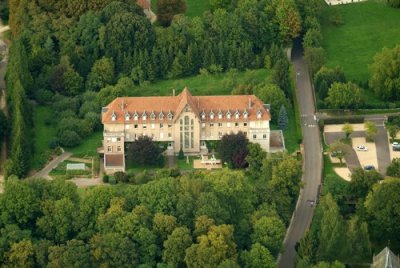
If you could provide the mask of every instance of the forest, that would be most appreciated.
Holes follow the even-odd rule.
[[[271,155],[267,158],[265,154],[253,154],[252,169],[249,173],[225,169],[217,172],[188,173],[184,175],[171,177],[168,170],[161,170],[140,184],[118,184],[114,186],[99,186],[79,192],[74,184],[60,179],[50,181],[39,179],[19,180],[13,175],[5,183],[5,193],[0,196],[0,262],[7,267],[253,267],[276,267],[276,259],[281,249],[283,240],[300,188],[301,166],[299,161],[285,154]],[[263,174],[256,178],[250,174]]]

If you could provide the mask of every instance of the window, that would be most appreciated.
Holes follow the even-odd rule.
[[[218,127],[222,127],[222,122],[219,122],[218,125]]]
[[[153,129],[155,128],[155,124],[153,122],[151,125],[152,130]]]
[[[112,146],[108,146],[107,150],[108,152],[112,152]]]
[[[121,152],[121,146],[117,146],[117,152]]]
[[[172,137],[172,133],[168,133],[168,137],[171,138]]]
[[[204,111],[201,113],[201,119],[204,120],[205,120],[206,115]]]
[[[173,115],[170,111],[167,116],[169,120],[172,120],[173,119]]]
[[[236,111],[235,116],[236,119],[239,119],[240,117],[240,112],[238,111]]]
[[[172,128],[172,124],[168,124],[168,128]]]
[[[230,119],[231,117],[231,113],[229,110],[226,115],[227,119]]]
[[[253,138],[254,140],[258,137],[257,136],[256,134],[253,134]]]
[[[223,115],[221,111],[219,111],[218,116],[219,119],[222,119]]]
[[[245,122],[243,123],[244,127],[247,127],[247,122]]]
[[[161,132],[160,135],[160,139],[161,141],[164,137],[164,133]]]
[[[136,130],[138,128],[138,124],[135,124],[134,127]]]
[[[146,129],[147,127],[147,125],[145,124],[143,124],[143,129]]]
[[[257,113],[257,117],[259,120],[262,116],[262,112],[259,110]]]
[[[265,134],[263,134],[263,139],[267,139],[267,135]]]
[[[112,115],[112,121],[116,121],[116,114],[114,112]]]
[[[117,142],[120,142],[121,140],[121,138],[117,138]]]
[[[243,132],[246,137],[247,137],[247,132]]]
[[[110,142],[111,140],[111,138],[107,138],[107,141]]]
[[[246,111],[243,112],[243,116],[246,120],[248,116],[248,112]]]
[[[210,119],[214,119],[214,114],[211,110],[210,115]]]
[[[229,122],[227,122],[227,126],[228,128],[231,127],[231,123]]]
[[[130,127],[130,125],[125,125],[125,129],[129,129]]]
[[[125,120],[128,121],[130,120],[130,115],[131,114],[127,113],[125,115]]]
[[[239,123],[236,122],[235,125],[235,127],[239,127]]]
[[[180,146],[183,150],[184,149],[194,148],[194,120],[189,118],[190,117],[186,115],[183,119],[180,120]]]
[[[143,114],[145,115],[142,115],[142,120],[145,120],[143,121],[147,120],[147,115]]]
[[[111,140],[112,142],[116,142],[116,138],[112,138]]]
[[[222,132],[218,132],[218,135],[221,139],[222,135]]]
[[[213,127],[214,125],[214,123],[210,123],[210,127]]]
[[[201,126],[203,128],[205,128],[205,123],[202,123]]]
[[[163,128],[163,123],[160,123],[160,129]]]
[[[160,112],[159,117],[160,120],[163,120],[164,119],[164,115],[163,112]]]
[[[153,111],[150,116],[151,120],[155,120],[156,116]]]
[[[134,116],[134,120],[138,120],[138,115],[136,111],[135,110]]]

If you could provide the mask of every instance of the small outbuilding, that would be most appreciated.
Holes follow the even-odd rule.
[[[84,170],[86,169],[86,165],[83,163],[68,163],[66,167],[67,172],[68,171],[77,170]]]

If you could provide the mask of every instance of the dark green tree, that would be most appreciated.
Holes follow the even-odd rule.
[[[161,153],[161,151],[158,145],[152,141],[152,139],[146,136],[140,136],[139,138],[129,145],[128,150],[128,159],[133,163],[139,165],[147,165],[162,166],[164,162],[164,159]]]
[[[189,228],[184,227],[179,227],[174,229],[170,236],[169,235],[167,240],[163,242],[164,247],[163,254],[163,259],[168,265],[176,267],[183,264],[185,256],[185,251],[193,244],[192,239]]]
[[[224,135],[221,139],[221,141],[218,146],[218,151],[220,156],[223,163],[227,163],[230,168],[241,168],[245,167],[247,163],[246,163],[245,159],[248,154],[248,140],[246,136],[241,132],[237,134],[230,134]]]
[[[387,167],[386,174],[388,176],[399,178],[400,178],[400,158],[394,158],[389,166]]]
[[[282,105],[280,108],[278,119],[278,125],[279,129],[284,130],[286,130],[288,126],[288,117],[287,112],[285,106]]]

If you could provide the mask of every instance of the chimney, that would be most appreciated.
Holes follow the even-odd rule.
[[[251,109],[252,105],[251,98],[249,98],[248,101],[248,108]]]
[[[173,96],[175,96],[175,89],[173,89]]]

